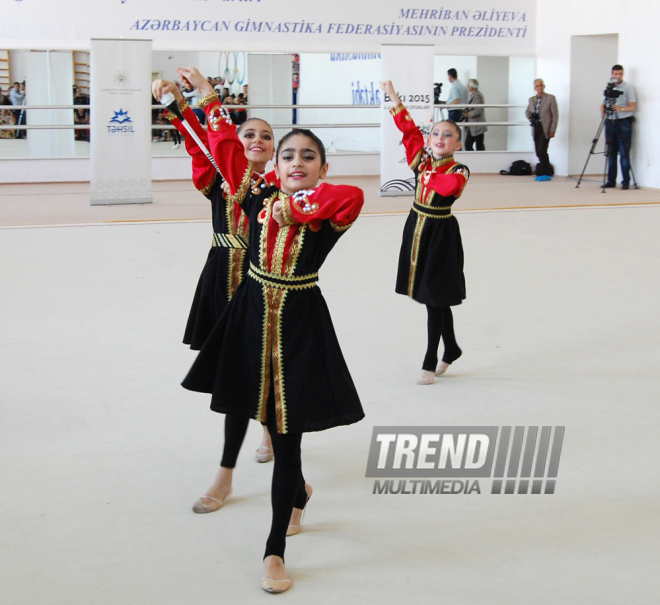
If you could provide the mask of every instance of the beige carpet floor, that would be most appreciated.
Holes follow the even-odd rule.
[[[314,490],[302,533],[288,541],[287,561],[294,587],[279,598],[260,591],[261,559],[270,520],[269,487],[272,466],[253,462],[261,428],[253,422],[235,473],[234,496],[221,511],[201,517],[189,509],[212,480],[221,453],[223,417],[208,410],[209,396],[184,391],[179,385],[195,355],[180,342],[194,288],[208,250],[210,227],[204,219],[209,207],[183,183],[155,184],[156,203],[147,207],[88,208],[85,186],[1,187],[0,254],[0,605],[204,605],[285,602],[293,604],[610,605],[656,603],[660,589],[660,491],[656,461],[660,459],[659,346],[660,205],[653,191],[600,192],[592,183],[577,191],[569,180],[540,183],[477,176],[468,188],[457,213],[465,246],[468,298],[454,313],[458,340],[465,353],[447,375],[426,388],[415,385],[425,346],[425,312],[422,306],[392,292],[407,200],[385,200],[381,209],[401,214],[376,215],[381,201],[368,192],[367,213],[341,239],[321,272],[321,287],[368,417],[354,426],[304,436],[303,469]],[[365,470],[373,426],[566,426],[555,495],[375,495]],[[548,199],[561,208],[495,212],[487,207],[524,208]]]

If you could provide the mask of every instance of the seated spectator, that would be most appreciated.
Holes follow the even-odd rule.
[[[244,107],[240,107],[235,109],[235,111],[231,112],[231,119],[237,126],[244,123],[247,119],[247,112]],[[235,105],[245,105],[245,101],[244,97],[241,92],[236,98]]]
[[[202,125],[206,125],[206,115],[204,111],[200,108],[198,106],[199,99],[201,98],[198,92],[193,88],[185,88],[182,92],[183,97],[188,103]]]

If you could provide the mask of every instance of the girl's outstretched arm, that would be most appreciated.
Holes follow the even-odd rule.
[[[275,203],[273,209],[274,218],[281,226],[299,223],[308,223],[316,221],[329,220],[334,231],[343,231],[349,228],[357,218],[364,203],[364,193],[360,188],[347,185],[333,185],[326,182],[313,189],[299,191]],[[276,214],[281,214],[281,223]]]
[[[252,174],[252,167],[245,156],[244,148],[238,137],[236,129],[227,111],[222,106],[216,93],[203,75],[194,67],[176,68],[184,84],[189,83],[205,96],[199,101],[199,105],[206,113],[208,120],[208,134],[209,150],[217,163],[224,178],[228,182],[231,195],[237,203],[244,202],[249,187]]]
[[[177,116],[170,112],[165,112],[164,117],[170,121],[185,138],[186,149],[192,160],[192,176],[195,187],[205,195],[209,193],[218,176],[215,168],[187,131]],[[197,117],[183,97],[176,84],[165,80],[155,80],[152,85],[152,91],[155,98],[159,101],[165,93],[171,92],[179,104],[179,108],[183,116],[195,132],[204,145],[208,148],[207,133],[200,123]]]
[[[405,147],[407,160],[409,166],[413,171],[418,166],[424,151],[424,136],[415,124],[412,118],[398,96],[391,81],[385,79],[381,84],[381,88],[392,100],[394,104],[390,111],[398,128],[403,134],[403,143]]]

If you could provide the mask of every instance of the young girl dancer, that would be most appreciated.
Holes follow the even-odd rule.
[[[247,251],[248,221],[240,206],[234,202],[229,203],[222,197],[224,180],[191,136],[186,136],[186,148],[192,159],[193,183],[211,202],[214,233],[211,248],[197,286],[183,341],[194,350],[199,349],[224,310],[236,289],[243,279],[247,268]],[[214,484],[192,505],[195,513],[209,513],[219,509],[230,494],[233,470],[248,424],[242,422],[236,426],[225,426],[225,443],[222,460]],[[252,178],[253,187],[264,187],[277,179],[274,171],[262,176],[268,162],[274,156],[274,137],[269,124],[263,120],[253,119],[244,123],[239,134],[246,157],[251,161],[254,171]],[[206,132],[174,83],[158,79],[152,86],[153,95],[159,100],[168,91],[175,96],[184,119],[194,128],[195,132],[208,149],[208,140]],[[273,459],[271,438],[264,424],[262,442],[256,453],[257,462],[267,462]],[[182,134],[187,135],[187,131],[175,114],[168,112],[164,115]]]
[[[359,188],[316,183],[327,174],[324,146],[311,131],[293,130],[280,141],[276,156],[276,170],[282,185],[261,190],[250,189],[250,168],[227,112],[216,98],[206,103],[211,151],[230,186],[234,198],[240,202],[250,221],[249,249],[250,267],[246,278],[212,332],[182,385],[187,389],[212,393],[212,409],[219,412],[266,421],[271,432],[275,457],[272,487],[273,518],[264,556],[265,573],[260,586],[270,592],[283,592],[291,586],[284,563],[285,538],[290,526],[299,526],[299,517],[311,492],[303,479],[300,454],[302,433],[355,423],[365,416],[338,343],[327,307],[317,285],[318,270],[340,237],[355,222],[363,203],[363,193]],[[188,69],[181,71],[205,95],[212,92],[198,70]]]
[[[461,149],[461,130],[452,120],[434,123],[426,149],[423,136],[397,95],[391,81],[382,81],[382,89],[393,101],[391,112],[397,126],[402,133],[408,163],[416,177],[415,199],[404,229],[395,291],[426,305],[428,314],[428,344],[418,385],[432,384],[436,375],[443,375],[451,364],[463,354],[455,339],[451,306],[460,304],[465,297],[465,281],[463,271],[464,257],[458,221],[451,213],[451,205],[460,197],[469,177],[469,168],[454,161],[453,152]],[[445,346],[442,359],[438,365],[438,349],[441,337]]]

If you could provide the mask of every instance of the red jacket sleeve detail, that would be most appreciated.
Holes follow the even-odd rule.
[[[403,134],[403,143],[406,150],[407,163],[413,171],[418,165],[424,150],[424,136],[418,128],[407,110],[402,104],[401,104],[391,110],[396,126]]]
[[[290,196],[285,197],[282,201],[284,215],[288,222],[305,223],[321,220],[329,220],[335,230],[342,230],[347,228],[357,219],[364,202],[364,193],[360,188],[346,185],[332,185],[328,183],[323,183],[315,189],[302,191]]]
[[[460,196],[468,180],[461,174],[434,174],[429,181],[428,187],[438,194],[445,197],[452,195],[458,197]]]
[[[173,114],[168,113],[166,116],[170,121],[185,138],[185,143],[186,149],[192,160],[192,176],[193,182],[196,188],[204,193],[208,193],[216,177],[217,172],[205,154],[190,135],[180,120]],[[199,122],[197,117],[189,106],[182,113],[187,122],[193,127],[193,129],[203,143],[208,147],[208,141],[206,132]]]
[[[209,150],[219,167],[223,177],[229,184],[231,195],[230,201],[242,202],[246,197],[252,173],[252,168],[245,155],[243,144],[239,140],[235,126],[231,120],[227,111],[221,106],[220,101],[216,99],[207,104],[204,108],[208,118],[208,132]]]
[[[276,173],[275,170],[273,170],[265,174],[264,178],[266,182],[270,185],[273,184],[278,188],[280,188],[281,184],[281,182]]]

